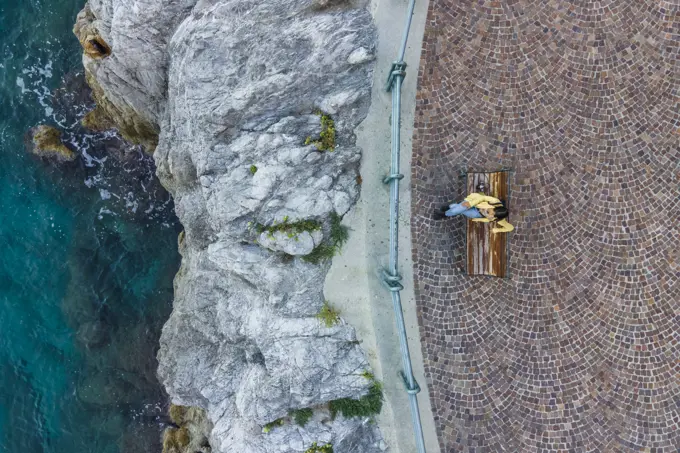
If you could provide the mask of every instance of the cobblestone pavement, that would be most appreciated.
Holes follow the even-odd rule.
[[[442,452],[680,452],[680,36],[680,0],[431,0],[419,77],[413,157],[413,229],[416,288],[422,343]],[[509,205],[515,230],[510,237],[510,279],[463,276],[464,219],[433,220],[432,210],[441,204],[464,196],[460,169],[493,171],[506,167],[513,169]]]

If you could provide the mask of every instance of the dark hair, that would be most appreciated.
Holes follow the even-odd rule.
[[[494,210],[494,216],[496,220],[506,219],[509,215],[509,211],[505,205],[505,202],[501,200],[500,204],[493,204]]]

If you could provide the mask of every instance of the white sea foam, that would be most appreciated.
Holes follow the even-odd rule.
[[[105,215],[110,215],[115,217],[119,216],[116,213],[108,209],[104,208],[100,208],[99,212],[98,217],[100,220],[104,218],[102,217]]]
[[[23,68],[21,72],[24,77],[17,77],[16,84],[20,89],[23,96],[30,93],[35,95],[38,102],[44,110],[46,116],[50,119],[54,119],[54,111],[50,104],[52,94],[48,86],[50,81],[53,77],[53,62],[49,60],[45,63],[39,62],[36,64]]]
[[[134,213],[136,213],[138,209],[139,205],[139,204],[133,192],[128,192],[125,197],[125,207],[130,211]]]
[[[82,156],[85,161],[85,165],[88,167],[94,167],[98,164],[101,165],[105,163],[107,159],[106,157],[102,158],[98,158],[89,154],[87,151],[87,146],[82,146],[78,148],[80,148]]]
[[[29,90],[26,89],[26,86],[24,81],[21,77],[17,77],[16,81],[16,85],[20,88],[22,94],[26,94]]]

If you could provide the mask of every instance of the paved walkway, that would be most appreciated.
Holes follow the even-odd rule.
[[[391,294],[383,285],[380,271],[389,265],[389,216],[390,186],[383,183],[382,179],[389,171],[391,160],[391,125],[389,121],[392,108],[391,95],[384,88],[392,64],[399,52],[409,0],[371,0],[370,7],[378,32],[371,104],[368,116],[356,130],[357,143],[362,149],[361,173],[362,177],[361,197],[358,203],[342,220],[350,229],[350,236],[340,255],[334,258],[324,286],[325,297],[341,312],[342,318],[355,328],[362,347],[366,351],[374,372],[383,383],[385,400],[378,422],[391,453],[415,453],[416,449],[408,396],[397,371],[403,369]],[[439,453],[420,346],[411,261],[410,200],[410,175],[406,175],[400,186],[400,225],[399,229],[400,265],[405,289],[401,293],[407,334],[411,352],[414,374],[422,389],[418,397],[427,453]],[[404,172],[410,168],[418,68],[427,11],[427,0],[417,0],[405,58],[409,65],[402,90],[402,142],[401,167]]]
[[[413,164],[413,230],[416,291],[426,372],[442,452],[680,452],[680,0],[432,0],[426,25],[416,110]],[[460,168],[475,170],[515,169],[511,181],[511,222],[517,228],[510,238],[509,280],[463,276],[464,220],[434,221],[430,212],[441,203],[464,197]]]

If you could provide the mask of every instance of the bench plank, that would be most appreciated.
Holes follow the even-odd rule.
[[[474,222],[468,218],[467,225],[467,275],[485,275],[501,277],[505,277],[507,272],[507,233],[496,234],[492,233],[493,223]],[[468,173],[466,188],[468,193],[479,192],[478,185],[482,182],[487,188],[484,193],[503,200],[508,204],[508,172],[495,172],[493,173]]]

